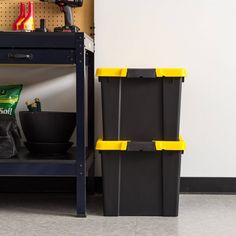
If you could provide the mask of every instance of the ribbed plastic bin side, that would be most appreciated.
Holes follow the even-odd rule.
[[[163,197],[162,194],[162,170],[160,153],[159,155],[153,152],[148,152],[144,153],[140,152],[124,152],[116,151],[111,152],[105,151],[102,154],[103,184],[104,198],[104,216],[159,216],[163,215],[162,206]],[[173,182],[172,186],[176,184]],[[175,198],[175,195],[171,196]]]
[[[102,160],[104,191],[104,214],[113,216],[122,215],[153,215],[174,216],[178,216],[178,204],[181,160],[181,153],[182,149],[176,149],[170,148],[156,150],[151,148],[150,144],[154,140],[180,142],[179,137],[180,112],[182,83],[186,74],[186,69],[129,69],[125,68],[107,69],[97,69],[97,75],[101,83],[102,91],[103,137],[104,141],[113,142],[120,142],[120,140],[129,140],[129,149],[99,149],[102,154]]]
[[[114,69],[114,71],[109,70],[109,73],[100,74],[99,78],[102,88],[103,125],[103,135],[104,139],[109,140],[127,139],[139,141],[149,141],[154,139],[169,140],[178,140],[179,133],[181,94],[182,83],[186,73],[185,69],[126,69],[127,72],[122,74],[123,69]],[[120,74],[116,71],[120,70]]]
[[[126,150],[121,150],[117,145],[116,149],[120,149],[115,151],[111,144],[111,150],[106,150],[103,144],[109,143],[111,141],[103,141],[99,140],[97,144],[97,150],[101,150],[102,156],[103,184],[104,198],[104,216],[178,216],[179,191],[181,150],[185,149],[185,145],[184,141],[176,141],[180,145],[176,149],[182,149],[175,151],[171,150],[161,151],[157,151],[154,146],[150,145],[150,142],[128,142]],[[171,162],[168,168],[163,168],[163,164],[162,162],[165,157]]]

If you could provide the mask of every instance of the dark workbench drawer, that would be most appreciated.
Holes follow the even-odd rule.
[[[0,52],[0,64],[43,64],[55,64],[75,64],[75,54],[74,50],[66,49],[1,49]]]

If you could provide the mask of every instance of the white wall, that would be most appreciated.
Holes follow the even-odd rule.
[[[96,67],[187,67],[189,76],[183,86],[183,96],[181,122],[181,133],[187,141],[188,148],[183,157],[182,176],[213,177],[236,177],[236,147],[235,143],[236,137],[236,73],[235,69],[236,43],[236,0],[230,0],[224,1],[216,0],[106,0],[95,0],[96,47]],[[98,137],[101,132],[100,119],[97,125]],[[100,94],[97,90],[97,104],[100,104],[99,100]],[[99,117],[100,109],[97,107]]]

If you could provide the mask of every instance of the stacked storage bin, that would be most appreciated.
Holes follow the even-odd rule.
[[[186,69],[131,69],[122,68],[118,69],[97,69],[97,75],[102,86],[103,131],[103,139],[98,140],[96,149],[101,151],[102,157],[103,184],[104,192],[104,215],[109,216],[117,216],[121,215],[132,216],[136,215],[159,216],[177,216],[178,212],[181,154],[186,149],[186,144],[179,135],[181,92],[182,83],[186,74]]]

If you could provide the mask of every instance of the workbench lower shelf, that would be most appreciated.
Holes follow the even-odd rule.
[[[0,176],[76,176],[76,147],[73,147],[67,154],[58,156],[41,156],[30,154],[26,148],[21,148],[20,153],[16,157],[9,159],[0,159]],[[90,151],[87,156],[87,173],[90,168],[93,162],[93,153],[94,152]]]

